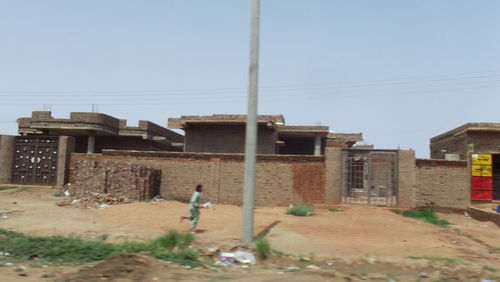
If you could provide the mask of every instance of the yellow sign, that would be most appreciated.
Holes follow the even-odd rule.
[[[475,165],[492,165],[492,155],[490,154],[472,154],[471,156],[472,164]]]
[[[471,166],[472,172],[471,170],[472,176],[479,176],[488,177],[492,177],[492,166],[490,165],[473,165]]]

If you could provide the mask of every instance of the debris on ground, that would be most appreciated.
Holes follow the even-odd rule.
[[[133,202],[125,196],[117,196],[105,193],[89,192],[91,193],[85,193],[79,197],[70,197],[60,202],[56,203],[56,205],[61,206],[67,206],[75,208],[106,208],[110,205],[120,204]]]

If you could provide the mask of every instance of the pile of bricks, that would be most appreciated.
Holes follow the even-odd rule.
[[[95,204],[116,204],[137,201],[142,201],[151,199],[159,194],[161,171],[153,168],[122,161],[112,160],[87,160],[83,159],[72,163],[70,179],[70,183],[65,186],[65,191],[68,191],[71,197],[71,202],[76,203],[83,207]]]

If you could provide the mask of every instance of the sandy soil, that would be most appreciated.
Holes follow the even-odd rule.
[[[73,267],[49,266],[45,268],[34,268],[24,271],[16,271],[16,266],[0,268],[0,281],[55,281],[63,276],[67,281],[168,281],[172,280],[191,281],[195,280],[208,281],[235,279],[246,281],[291,281],[323,281],[356,281],[370,275],[369,280],[387,281],[393,277],[399,281],[429,281],[447,278],[453,281],[479,281],[479,277],[500,279],[500,228],[491,223],[479,222],[460,214],[439,214],[454,224],[448,228],[442,228],[401,216],[383,208],[355,206],[342,206],[340,212],[330,212],[324,209],[309,217],[297,217],[285,215],[285,207],[264,207],[256,209],[255,222],[255,234],[266,235],[273,248],[294,256],[313,256],[315,266],[300,272],[286,273],[286,267],[298,265],[296,258],[273,258],[250,269],[235,268],[213,269],[187,269],[160,261],[144,255],[123,256],[88,266]],[[112,206],[101,209],[85,209],[56,206],[63,198],[53,196],[55,189],[35,187],[27,189],[0,191],[0,215],[7,215],[8,219],[0,219],[0,228],[36,235],[75,235],[88,239],[116,242],[150,239],[158,236],[171,229],[188,230],[190,222],[179,223],[179,217],[187,212],[187,204],[171,201],[132,203]],[[240,245],[241,215],[240,206],[216,205],[209,209],[203,209],[196,241],[206,248],[215,247],[225,250]],[[414,257],[430,257],[459,259],[465,263],[457,265],[437,265],[425,259],[408,259]],[[128,268],[121,272],[111,271],[113,265]],[[105,272],[114,274],[109,277],[98,276]],[[28,271],[27,277],[18,275]],[[134,278],[133,272],[143,279]],[[93,269],[89,274],[85,274],[87,269]]]

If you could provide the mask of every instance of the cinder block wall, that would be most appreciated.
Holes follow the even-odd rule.
[[[439,208],[467,209],[470,205],[471,200],[470,195],[470,180],[466,161],[453,161],[426,159],[416,159],[417,196],[416,205],[420,207],[432,202]]]
[[[15,143],[15,136],[0,135],[0,184],[10,184],[11,182],[12,166],[14,145]]]
[[[189,125],[191,126],[185,129],[185,152],[196,152],[219,153],[244,153],[245,145],[245,125]],[[258,125],[258,142],[257,154],[275,154],[276,150],[277,131],[274,129],[270,129],[263,125]]]
[[[76,164],[82,160],[119,161],[132,163],[160,169],[162,173],[160,189],[161,194],[169,199],[184,201],[188,201],[197,183],[204,184],[204,192],[203,201],[240,205],[242,201],[244,163],[242,154],[204,154],[165,152],[149,152],[104,150],[102,154],[95,154],[91,155],[75,153],[71,155],[69,183],[71,183],[78,168]],[[257,159],[256,204],[260,206],[282,206],[300,202],[323,204],[325,200],[325,164],[323,156],[301,156],[259,155]]]

